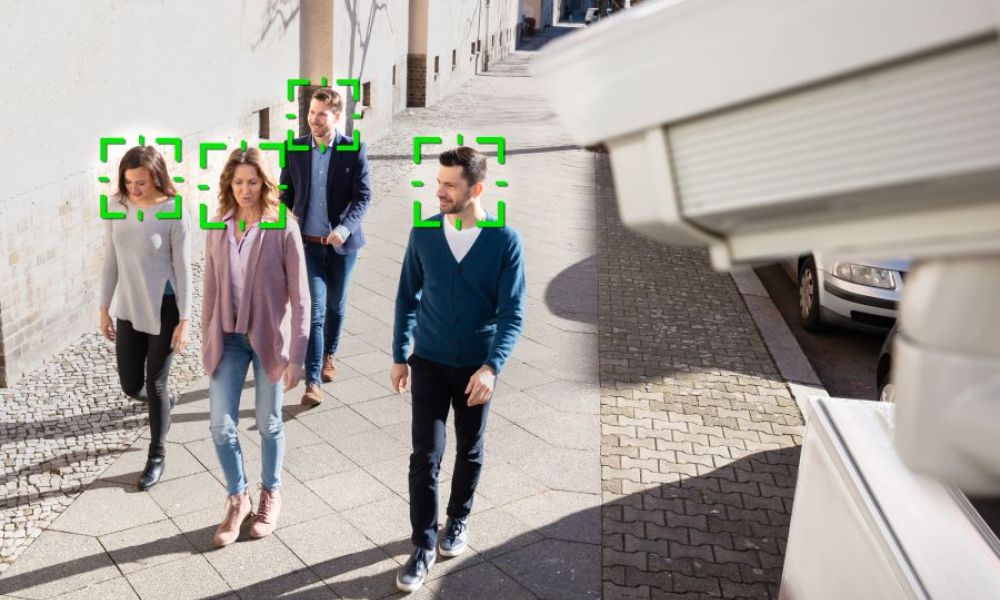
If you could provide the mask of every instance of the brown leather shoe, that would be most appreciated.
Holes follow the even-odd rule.
[[[213,544],[219,547],[229,545],[238,539],[242,524],[250,517],[252,506],[249,490],[245,489],[242,493],[227,497],[226,513],[222,522],[214,533]]]
[[[321,371],[321,380],[326,383],[332,382],[337,373],[337,368],[334,363],[334,355],[324,355],[323,364]]]
[[[306,384],[306,390],[301,399],[301,404],[305,406],[312,407],[319,406],[322,402],[322,394],[319,384]]]
[[[274,530],[281,510],[281,498],[278,489],[268,490],[262,487],[260,493],[258,501],[258,509],[251,526],[249,533],[250,537],[255,538],[261,538],[271,534]]]

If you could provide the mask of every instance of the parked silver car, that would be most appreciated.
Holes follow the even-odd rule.
[[[884,260],[845,260],[815,252],[800,257],[786,268],[793,270],[799,292],[799,318],[804,329],[811,331],[820,331],[825,324],[839,324],[866,330],[883,332],[892,328],[896,320],[898,303],[910,263],[908,259]]]

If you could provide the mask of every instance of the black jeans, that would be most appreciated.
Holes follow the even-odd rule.
[[[179,313],[174,295],[164,295],[161,308],[161,327],[159,335],[152,335],[135,330],[130,321],[117,319],[116,336],[116,352],[121,389],[129,396],[136,397],[146,381],[147,389],[151,441],[148,458],[159,458],[165,456],[165,437],[170,424],[170,405],[168,387],[169,371],[173,356],[171,341],[173,332],[179,321]]]
[[[450,407],[454,407],[457,449],[447,513],[449,518],[463,518],[470,514],[484,459],[484,438],[490,401],[474,407],[467,406],[468,395],[464,391],[471,377],[480,367],[449,367],[413,355],[408,361],[411,367],[412,419],[412,450],[409,468],[410,516],[412,531],[411,542],[417,547],[433,550],[436,544],[438,524],[438,478],[446,437],[446,423]]]

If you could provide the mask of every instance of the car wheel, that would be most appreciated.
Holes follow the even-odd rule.
[[[822,325],[820,313],[818,274],[813,257],[810,256],[803,260],[799,270],[798,280],[799,296],[799,311],[800,323],[805,330],[814,332],[822,330]]]

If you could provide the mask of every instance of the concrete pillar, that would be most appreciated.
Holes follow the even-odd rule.
[[[328,0],[301,0],[300,33],[300,69],[299,76],[310,80],[311,86],[298,88],[299,123],[298,135],[305,135],[308,131],[307,121],[309,100],[313,91],[318,88],[322,77],[326,77],[330,86],[335,83],[329,79],[335,76],[333,72],[334,24],[333,3]]]
[[[429,13],[428,0],[410,0],[409,7],[409,34],[407,64],[407,106],[423,107],[427,105],[427,64],[428,30]]]

